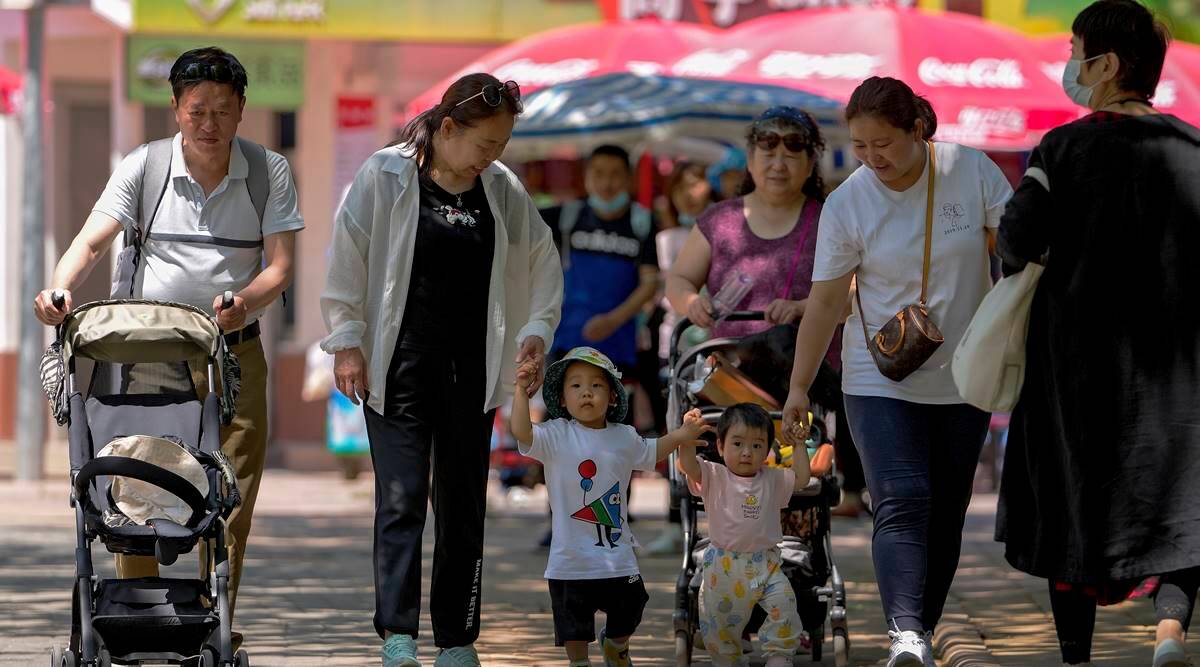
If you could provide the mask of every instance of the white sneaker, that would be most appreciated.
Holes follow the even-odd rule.
[[[889,631],[889,636],[892,640],[887,667],[926,667],[929,654],[929,648],[922,634],[914,631]]]

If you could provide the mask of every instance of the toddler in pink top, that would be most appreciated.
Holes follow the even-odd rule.
[[[699,627],[714,665],[745,665],[740,638],[754,606],[759,604],[768,615],[758,634],[770,667],[790,666],[802,632],[793,589],[782,571],[779,544],[782,538],[780,510],[786,508],[793,493],[808,484],[809,470],[806,457],[794,456],[791,470],[763,466],[775,437],[773,421],[762,407],[744,402],[727,408],[719,421],[717,447],[725,465],[698,459],[695,445],[679,448],[679,468],[686,474],[690,487],[702,497],[709,524],[710,545],[703,558],[703,579],[699,600]]]

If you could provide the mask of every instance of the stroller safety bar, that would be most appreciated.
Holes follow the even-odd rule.
[[[175,495],[185,502],[193,512],[187,523],[192,527],[205,517],[208,510],[206,500],[195,486],[183,477],[161,467],[133,458],[118,456],[101,456],[85,463],[77,475],[74,482],[76,498],[87,498],[87,486],[96,476],[105,475],[127,477],[153,484]]]

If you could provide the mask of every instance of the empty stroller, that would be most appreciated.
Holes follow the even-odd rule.
[[[799,615],[811,642],[812,660],[820,663],[823,654],[826,618],[832,631],[832,645],[837,667],[849,665],[849,646],[845,586],[833,557],[831,537],[831,508],[839,501],[840,487],[834,474],[833,449],[826,436],[823,418],[825,411],[814,403],[814,416],[809,443],[811,478],[807,488],[793,496],[785,515],[784,538],[780,545],[783,569],[796,595]],[[672,335],[669,362],[670,382],[669,386],[668,427],[677,428],[683,415],[692,408],[699,408],[707,423],[716,424],[726,406],[746,401],[763,406],[777,423],[782,418],[778,401],[738,369],[734,350],[739,340],[728,338],[711,339],[680,354],[679,339],[690,323],[686,318],[677,325]],[[686,478],[676,469],[673,453],[669,469],[672,503],[679,506],[683,524],[684,540],[683,566],[677,581],[674,620],[676,662],[681,666],[690,665],[698,637],[699,591],[703,574],[700,566],[709,539],[699,537],[698,516],[704,501],[688,492]],[[763,320],[762,312],[738,312],[727,317],[729,321]],[[700,455],[715,461],[721,460],[714,445],[700,451]],[[776,447],[777,461],[788,453]],[[747,627],[754,627],[757,621],[752,617]]]
[[[162,663],[241,667],[250,664],[244,650],[234,653],[231,641],[225,520],[240,502],[234,471],[220,450],[220,425],[231,420],[236,388],[236,365],[214,320],[199,309],[185,305],[145,301],[102,301],[85,305],[72,312],[57,329],[57,339],[43,360],[43,381],[59,424],[69,424],[71,503],[75,511],[77,536],[70,644],[65,650],[54,650],[53,667],[107,667],[112,664]],[[94,575],[90,544],[98,538],[113,553],[155,557],[160,564],[169,565],[204,541],[201,579],[150,577],[105,580]],[[90,359],[96,362],[86,397],[75,386],[76,360]],[[207,369],[208,394],[201,404],[187,363]]]

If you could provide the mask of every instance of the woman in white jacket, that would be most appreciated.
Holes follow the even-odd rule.
[[[396,143],[374,154],[359,171],[336,218],[330,270],[320,305],[330,332],[321,347],[334,355],[337,388],[353,400],[363,399],[376,477],[374,548],[376,603],[375,628],[384,640],[383,667],[415,667],[421,591],[421,540],[433,468],[432,500],[436,524],[430,607],[438,667],[479,666],[473,644],[479,633],[485,494],[493,413],[513,386],[515,365],[531,358],[540,365],[559,319],[563,275],[551,234],[516,176],[496,160],[504,150],[521,107],[519,88],[486,74],[470,74],[451,84],[438,105],[410,121]],[[530,392],[540,387],[541,371]]]

